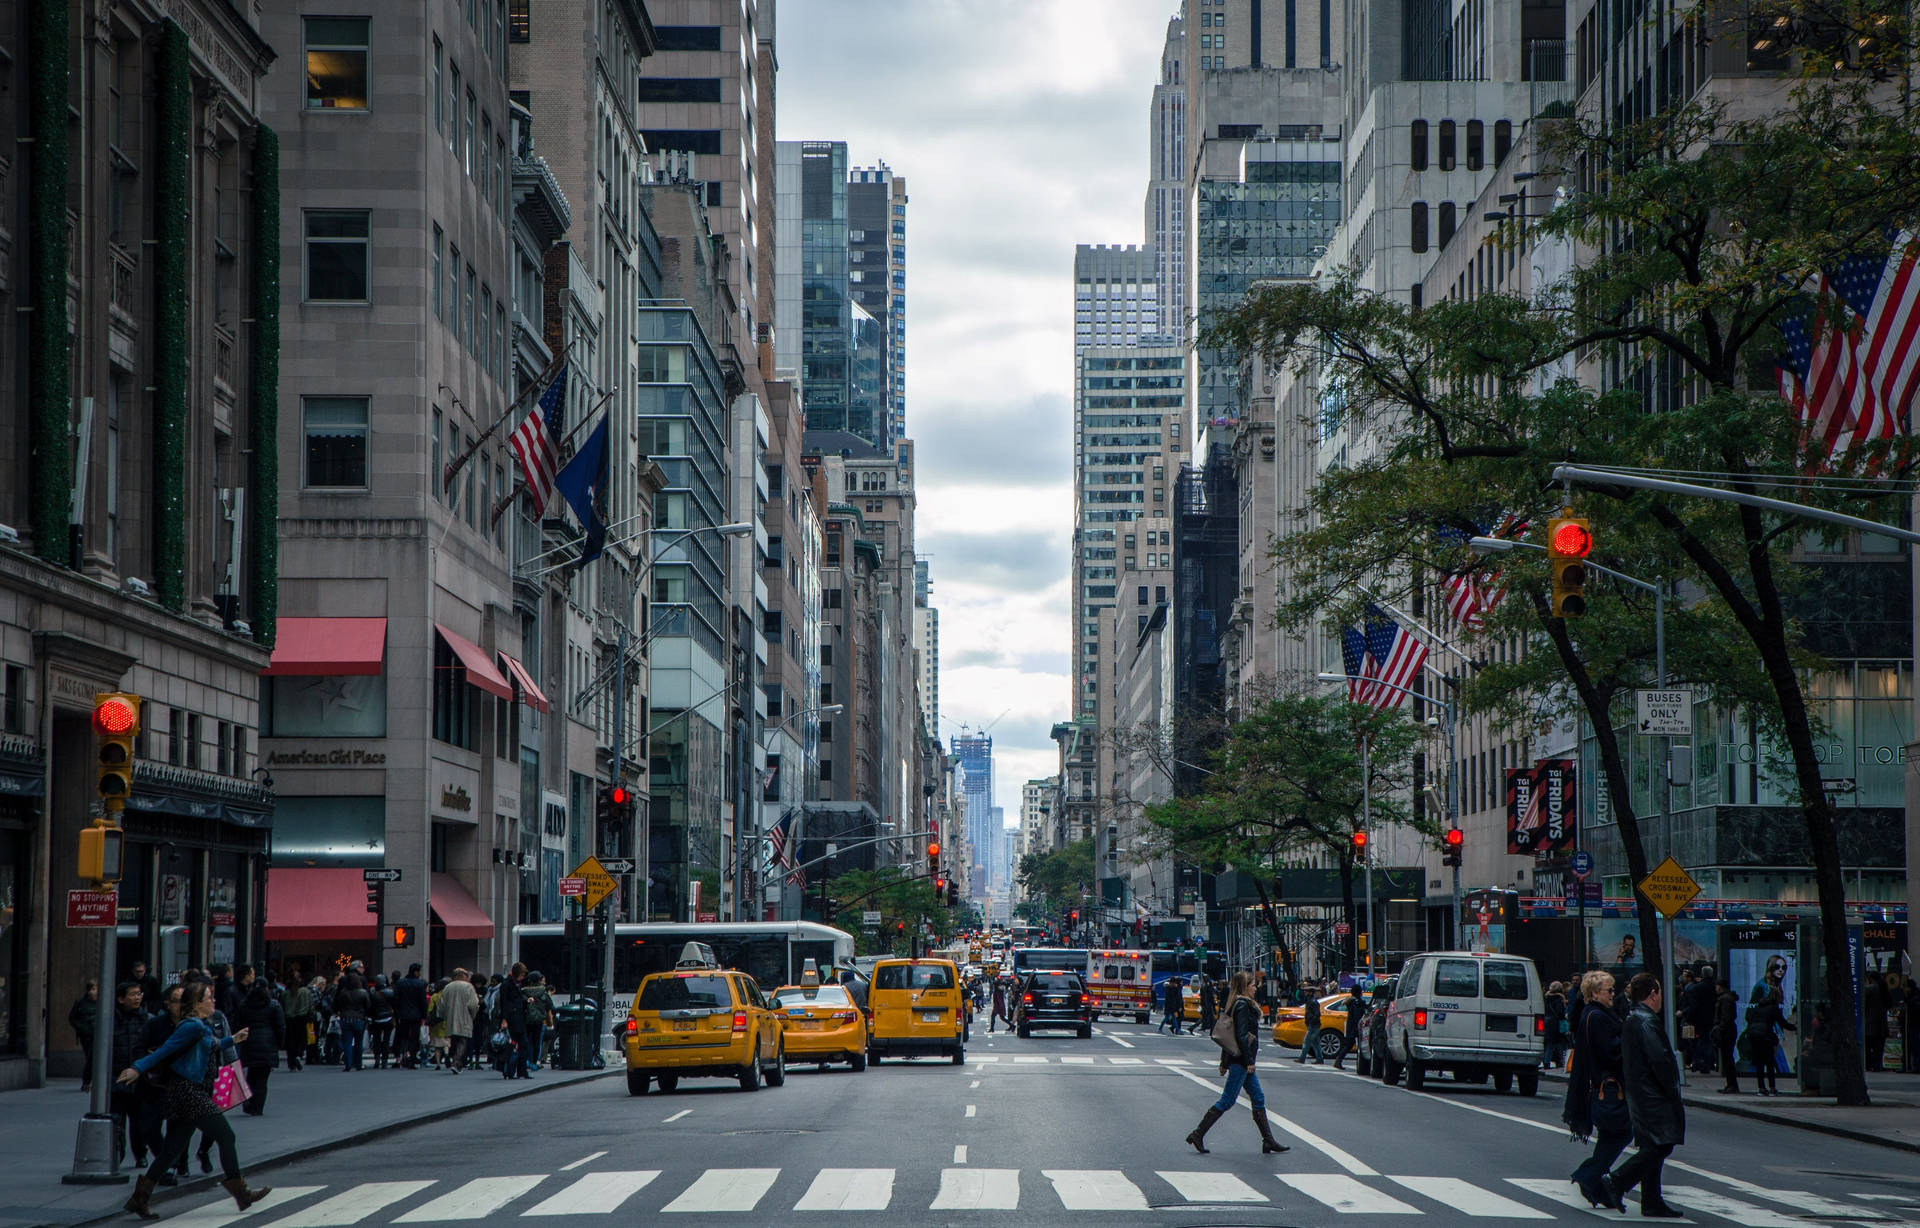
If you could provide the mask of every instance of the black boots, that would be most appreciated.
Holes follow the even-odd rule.
[[[136,1180],[133,1192],[125,1205],[125,1209],[143,1220],[156,1220],[161,1217],[151,1209],[149,1203],[156,1186],[156,1181],[143,1175]]]
[[[1289,1150],[1288,1146],[1277,1143],[1272,1134],[1265,1109],[1252,1109],[1252,1115],[1262,1139],[1262,1154],[1281,1153]]]
[[[271,1191],[270,1187],[249,1190],[243,1177],[223,1180],[222,1186],[233,1198],[239,1210],[244,1213],[255,1203],[265,1198]]]
[[[1208,1149],[1204,1147],[1204,1137],[1208,1131],[1223,1114],[1217,1107],[1209,1107],[1198,1125],[1184,1140],[1202,1154],[1209,1154]]]

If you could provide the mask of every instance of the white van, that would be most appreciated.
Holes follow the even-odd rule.
[[[1400,972],[1385,1022],[1384,1082],[1396,1085],[1404,1069],[1409,1089],[1421,1090],[1429,1073],[1446,1070],[1458,1081],[1484,1083],[1490,1075],[1497,1091],[1507,1092],[1516,1085],[1523,1096],[1536,1095],[1546,1038],[1543,992],[1536,966],[1526,957],[1478,952],[1428,952],[1410,958]]]

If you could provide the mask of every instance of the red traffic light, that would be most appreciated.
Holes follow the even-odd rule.
[[[944,877],[936,878],[936,891],[944,891],[946,884],[946,880]]]
[[[904,922],[896,922],[896,931],[902,931],[906,928]]]
[[[1356,831],[1352,833],[1351,840],[1352,847],[1356,850],[1364,850],[1367,846],[1369,837],[1367,832],[1363,831]]]
[[[1464,835],[1460,829],[1454,828],[1444,833],[1443,839],[1446,846],[1452,849],[1458,849],[1463,845]]]
[[[1593,544],[1592,534],[1585,520],[1568,519],[1554,521],[1549,534],[1548,547],[1552,555],[1568,558],[1583,558],[1589,554]]]
[[[109,737],[124,737],[136,731],[139,719],[138,711],[133,702],[123,696],[115,695],[98,702],[93,713],[93,725],[97,734]]]
[[[1077,923],[1079,918],[1079,914],[1077,910],[1075,910],[1070,913],[1070,920]]]
[[[942,847],[936,842],[930,842],[927,849],[927,855],[930,857],[938,857]]]
[[[621,785],[615,784],[608,789],[608,799],[615,805],[625,805],[632,801],[633,797],[632,791]]]

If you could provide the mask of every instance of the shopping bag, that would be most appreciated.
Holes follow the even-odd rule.
[[[1218,1019],[1210,1034],[1215,1043],[1222,1049],[1224,1058],[1237,1061],[1241,1057],[1231,1011]]]
[[[236,1061],[222,1066],[216,1073],[211,1092],[211,1099],[216,1109],[224,1112],[243,1104],[250,1098],[251,1091],[240,1063]]]

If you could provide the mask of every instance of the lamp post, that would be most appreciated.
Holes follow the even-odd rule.
[[[1595,571],[1652,594],[1656,603],[1655,618],[1656,688],[1665,688],[1667,682],[1664,625],[1664,584],[1645,581],[1593,562],[1589,557],[1584,563]],[[1677,1049],[1676,1007],[1673,990],[1673,918],[1662,918],[1662,990],[1666,1030],[1669,1043]],[[1669,800],[1670,746],[1666,734],[1657,737],[1659,774],[1654,789],[1662,835],[1663,851],[1671,858],[1673,849]],[[1545,552],[1546,548],[1538,544],[1477,535],[1468,542],[1471,549],[1480,554],[1503,554],[1519,548]],[[1585,896],[1583,883],[1580,889],[1583,910]],[[1576,815],[1575,824],[1577,833],[1579,821]]]
[[[736,815],[734,878],[734,921],[748,919],[742,905],[746,843],[739,830],[741,819]],[[790,722],[800,717],[809,715],[816,716],[845,711],[845,704],[834,703],[807,709],[798,709],[763,732],[762,751],[769,749],[773,737]],[[758,829],[756,824],[756,846]]]

